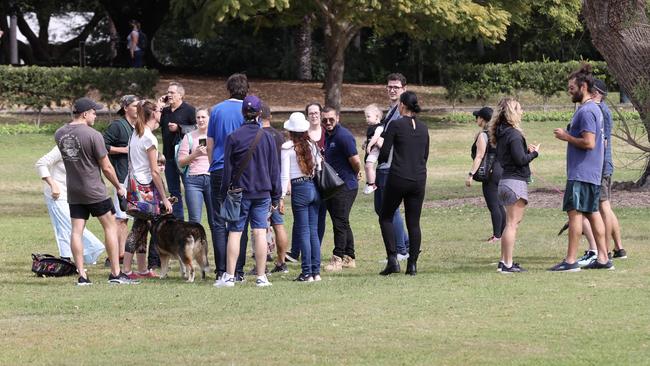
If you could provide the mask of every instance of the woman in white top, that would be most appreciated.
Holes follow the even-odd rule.
[[[130,173],[140,185],[153,183],[166,212],[172,212],[172,205],[167,198],[157,162],[158,158],[158,142],[152,131],[158,128],[161,114],[162,107],[149,101],[141,101],[138,105],[138,117],[136,121],[134,132],[129,143],[129,155]],[[124,271],[131,279],[156,277],[156,273],[146,268],[146,256],[148,224],[147,220],[136,218],[127,239],[124,258]],[[131,264],[134,252],[137,252],[136,260],[137,260],[138,273],[131,272]]]
[[[320,242],[318,235],[318,216],[321,200],[313,179],[315,171],[320,170],[321,160],[317,145],[311,140],[308,134],[309,124],[302,113],[296,112],[284,124],[284,128],[290,132],[290,140],[282,144],[281,159],[281,172],[282,198],[290,188],[291,194],[292,211],[294,218],[292,239],[298,241],[302,258],[301,273],[295,281],[305,282],[320,281],[320,263],[321,259]]]
[[[210,164],[208,159],[206,143],[209,114],[207,108],[198,108],[196,112],[196,119],[198,129],[186,134],[180,144],[178,154],[178,163],[181,168],[187,168],[187,172],[183,177],[186,205],[188,210],[189,220],[197,223],[201,223],[202,217],[202,208],[204,203],[207,211],[208,222],[212,230],[213,222],[213,214],[209,168]]]
[[[71,230],[71,223],[69,207],[67,200],[66,171],[59,148],[55,145],[52,150],[43,156],[36,162],[35,166],[40,176],[44,183],[44,195],[59,251],[60,256],[66,258],[71,258],[72,254],[70,246]],[[84,263],[95,263],[105,248],[102,242],[93,234],[88,229],[84,229],[82,241],[83,241]]]

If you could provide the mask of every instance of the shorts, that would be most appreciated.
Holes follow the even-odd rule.
[[[279,209],[275,209],[271,208],[270,217],[270,222],[272,226],[277,225],[283,225],[284,223],[284,215],[280,214]]]
[[[526,181],[519,180],[513,179],[500,179],[498,187],[498,196],[499,204],[505,206],[510,206],[516,203],[520,199],[524,200],[524,204],[528,204],[528,185]]]
[[[251,229],[268,229],[268,219],[271,206],[271,198],[250,199],[242,198],[240,213],[238,222],[234,222],[229,225],[228,231],[235,232],[243,232],[246,222],[249,221]]]
[[[568,211],[575,210],[584,213],[592,213],[598,211],[600,194],[600,186],[593,184],[584,182],[569,180],[566,185],[563,202],[563,211]]]
[[[379,148],[375,147],[373,147],[370,152],[371,153],[367,153],[365,157],[365,162],[368,163],[375,163],[378,161],[379,153],[380,153]]]
[[[600,189],[600,195],[599,202],[608,201],[611,199],[611,176],[612,175],[608,176],[603,175],[602,177]]]
[[[111,213],[115,214],[115,209],[112,200],[108,198],[102,201],[96,203],[88,204],[69,204],[70,212],[70,217],[74,219],[81,219],[88,220],[90,215],[94,217],[102,216],[110,211]]]
[[[114,206],[116,219],[123,220],[127,220],[131,218],[131,217],[126,214],[125,212],[120,209],[119,201],[117,195],[117,190],[113,189],[112,201]],[[124,184],[120,184],[122,188],[126,188]]]

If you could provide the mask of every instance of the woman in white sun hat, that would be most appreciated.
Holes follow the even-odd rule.
[[[295,280],[301,282],[311,282],[320,280],[320,262],[321,258],[320,247],[320,241],[318,237],[318,214],[321,201],[313,179],[316,170],[320,170],[322,158],[316,145],[308,136],[309,123],[302,112],[294,112],[284,124],[284,128],[289,131],[290,139],[282,145],[281,158],[281,172],[282,198],[286,195],[290,185],[292,209],[294,218],[293,229],[293,239],[299,241],[302,257],[301,273]]]

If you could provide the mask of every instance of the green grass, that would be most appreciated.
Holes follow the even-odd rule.
[[[322,283],[300,284],[290,281],[299,273],[298,265],[290,265],[291,274],[272,277],[273,287],[259,290],[249,282],[234,289],[214,289],[211,280],[187,285],[181,281],[176,264],[168,280],[151,280],[133,287],[111,287],[104,282],[108,272],[101,266],[90,266],[89,274],[96,284],[87,288],[76,288],[72,277],[53,279],[35,278],[30,271],[30,252],[57,253],[34,161],[49,150],[54,142],[48,134],[0,136],[2,171],[0,182],[0,365],[129,364],[306,365],[374,365],[393,364],[416,365],[518,364],[579,365],[606,364],[647,364],[650,356],[650,296],[650,267],[647,226],[650,215],[647,208],[614,208],[622,225],[624,243],[631,258],[615,262],[617,269],[612,272],[549,273],[543,270],[563,258],[567,238],[554,236],[567,217],[560,209],[529,207],[517,237],[516,260],[531,272],[507,277],[494,272],[499,248],[480,242],[490,234],[489,214],[484,207],[466,206],[424,210],[422,219],[423,243],[418,276],[412,279],[400,274],[386,278],[378,276],[384,251],[370,196],[358,195],[351,217],[357,250],[357,269],[333,275],[324,274]],[[469,123],[430,121],[431,147],[427,200],[480,196],[480,187],[465,188],[463,182],[470,165],[469,150],[476,129]],[[566,125],[566,121],[524,123],[529,142],[542,142],[541,155],[533,164],[533,170],[549,184],[562,186],[564,179],[564,145],[552,137],[552,128]],[[616,180],[632,180],[638,175],[638,166],[620,167],[635,154],[615,141]],[[323,247],[323,261],[328,260],[332,247],[330,222]],[[91,219],[88,227],[101,237],[99,223]],[[545,188],[540,178],[536,179],[530,189]]]

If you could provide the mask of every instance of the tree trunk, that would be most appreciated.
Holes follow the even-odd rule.
[[[325,104],[340,111],[341,103],[341,93],[345,64],[345,52],[353,38],[360,29],[359,27],[353,26],[343,22],[338,22],[331,17],[325,16],[326,20],[325,33],[325,42],[327,66],[325,81]]]
[[[297,49],[299,66],[297,78],[300,80],[312,80],[311,58],[312,52],[312,15],[307,15],[303,17],[303,21],[299,28],[297,35]]]
[[[650,23],[646,14],[646,0],[584,0],[583,5],[583,14],[591,35],[593,44],[604,58],[608,65],[608,69],[616,79],[618,84],[631,98],[632,104],[639,113],[647,133],[650,132]],[[640,186],[645,184],[650,172],[650,164],[646,164],[645,170],[636,184]],[[650,134],[646,133],[647,138],[650,143]]]

